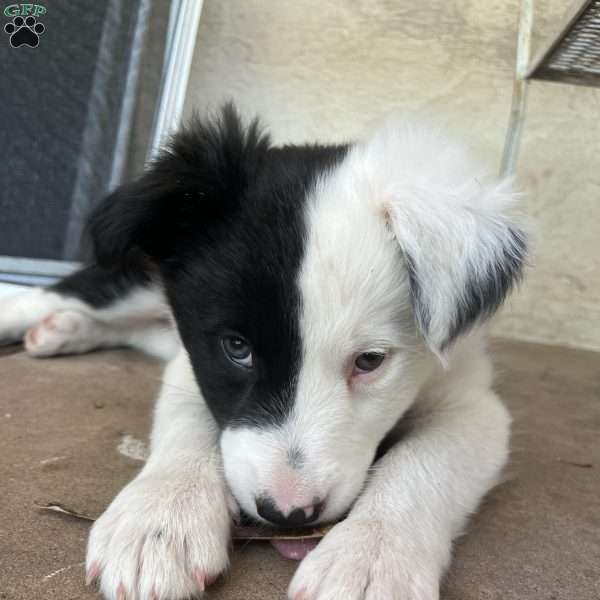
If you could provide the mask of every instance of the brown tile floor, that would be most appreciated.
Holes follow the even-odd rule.
[[[139,468],[140,462],[123,456],[115,449],[125,434],[142,440],[148,433],[152,401],[158,386],[159,365],[130,352],[115,352],[37,361],[18,353],[0,355],[0,598],[4,600],[61,600],[95,598],[83,585],[83,561],[88,522],[38,510],[35,503],[59,502],[83,513],[98,515],[117,491]],[[600,596],[600,355],[582,351],[511,342],[497,342],[496,351],[500,372],[498,387],[514,413],[513,457],[506,482],[489,495],[466,536],[457,543],[454,562],[444,587],[444,600],[598,600]],[[221,600],[283,599],[286,585],[296,565],[277,556],[267,545],[249,544],[236,548],[230,574],[211,591],[209,598]]]

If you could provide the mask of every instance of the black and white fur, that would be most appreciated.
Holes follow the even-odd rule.
[[[497,478],[507,459],[510,417],[493,390],[483,322],[494,313],[521,274],[525,252],[525,235],[507,213],[515,198],[509,183],[489,178],[462,146],[430,126],[408,119],[389,120],[364,141],[344,146],[273,146],[255,123],[245,128],[232,107],[226,107],[215,119],[190,123],[138,181],[119,188],[95,211],[89,224],[98,262],[53,287],[0,301],[0,335],[9,340],[23,336],[32,356],[85,351],[101,346],[130,345],[170,359],[156,408],[150,458],[138,476],[124,488],[91,530],[86,567],[107,599],[180,600],[192,596],[227,568],[231,514],[240,508],[253,518],[282,525],[334,521],[348,514],[301,563],[288,590],[293,600],[432,600],[438,597],[439,580],[450,561],[451,543]],[[232,336],[248,340],[251,364],[234,363],[223,347]],[[376,369],[365,372],[357,367],[365,353],[384,357]]]

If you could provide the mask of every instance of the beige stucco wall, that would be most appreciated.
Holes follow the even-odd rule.
[[[186,109],[213,107],[225,98],[234,98],[246,114],[263,114],[277,141],[344,140],[360,134],[368,123],[393,110],[423,110],[471,137],[473,144],[494,169],[499,163],[510,103],[518,11],[517,0],[431,0],[423,3],[410,0],[205,0]],[[513,297],[496,322],[496,332],[505,336],[600,349],[600,90],[534,82],[530,89],[529,111],[517,181],[526,194],[522,208],[530,216],[537,233],[532,268],[521,291]],[[552,27],[554,18],[563,11],[564,3],[558,0],[538,0],[536,38]]]

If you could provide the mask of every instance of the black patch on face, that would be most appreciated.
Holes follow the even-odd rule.
[[[221,428],[244,425],[263,426],[283,423],[292,406],[301,359],[300,317],[301,301],[297,283],[306,237],[304,217],[306,199],[318,175],[332,168],[346,155],[346,146],[302,146],[272,147],[256,122],[244,129],[234,109],[227,105],[216,120],[206,122],[196,121],[175,137],[171,145],[140,180],[118,190],[95,212],[90,226],[99,262],[113,266],[132,252],[141,252],[158,266],[184,344],[190,356],[194,372],[207,403]],[[252,347],[254,366],[250,369],[233,363],[223,352],[222,336],[241,335]]]

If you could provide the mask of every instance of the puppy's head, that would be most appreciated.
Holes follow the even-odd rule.
[[[428,128],[390,121],[365,142],[344,146],[272,147],[255,122],[245,129],[232,107],[226,107],[214,121],[193,123],[178,135],[138,181],[119,189],[100,206],[90,222],[99,262],[112,265],[134,250],[157,264],[200,389],[221,431],[220,441],[226,478],[234,495],[247,514],[280,525],[299,525],[341,517],[360,493],[379,444],[412,403],[436,355],[443,360],[456,338],[493,313],[519,277],[525,252],[524,234],[503,214],[513,197],[506,184],[486,180],[463,149]]]

